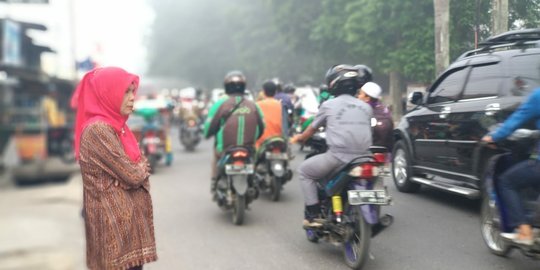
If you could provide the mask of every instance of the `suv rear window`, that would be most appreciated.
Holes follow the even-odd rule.
[[[523,54],[512,57],[510,61],[510,74],[513,81],[511,91],[512,94],[518,96],[528,95],[531,91],[540,86],[540,54]]]

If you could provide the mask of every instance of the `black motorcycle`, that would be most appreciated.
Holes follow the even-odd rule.
[[[270,194],[272,201],[278,201],[284,184],[292,179],[292,172],[289,165],[288,142],[282,137],[272,137],[265,140],[261,145],[257,153],[256,172],[256,177],[258,185],[261,190]]]
[[[522,190],[521,198],[532,223],[535,235],[533,245],[523,245],[515,243],[500,236],[500,232],[512,232],[512,228],[508,225],[507,211],[500,195],[500,190],[498,184],[498,176],[515,164],[529,158],[531,147],[540,137],[540,131],[536,131],[524,129],[518,129],[504,141],[496,144],[498,150],[503,152],[492,157],[490,160],[485,179],[485,195],[482,203],[481,218],[481,230],[484,241],[490,251],[495,254],[501,256],[507,256],[513,248],[520,249],[525,255],[536,259],[540,259],[540,189],[530,188]]]
[[[182,144],[187,151],[194,151],[195,147],[200,143],[202,134],[202,130],[200,126],[199,121],[195,117],[191,117],[181,122],[180,127],[180,140]]]
[[[354,269],[361,269],[368,257],[370,240],[393,222],[393,217],[389,215],[380,215],[380,206],[389,205],[392,200],[383,181],[383,168],[386,158],[387,149],[383,147],[370,147],[372,154],[358,157],[347,164],[326,181],[318,184],[319,190],[319,199],[321,206],[321,218],[317,221],[323,224],[320,228],[305,228],[307,237],[309,241],[316,243],[321,239],[342,246],[345,261],[348,266]],[[306,158],[325,152],[327,148],[324,132],[318,132],[305,142],[312,149],[312,153],[308,154]]]
[[[221,158],[218,162],[218,176],[216,184],[215,198],[219,207],[223,210],[227,210],[232,209],[232,220],[235,225],[239,225],[243,224],[245,211],[249,204],[258,197],[258,191],[254,184],[254,168],[253,155],[251,150],[245,147],[237,146],[228,149],[223,154]]]

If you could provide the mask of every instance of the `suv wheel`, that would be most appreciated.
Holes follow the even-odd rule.
[[[398,190],[402,192],[409,193],[415,192],[419,190],[421,184],[415,183],[410,181],[411,175],[410,160],[410,156],[407,149],[405,143],[401,140],[396,143],[393,150],[392,175],[395,184]]]

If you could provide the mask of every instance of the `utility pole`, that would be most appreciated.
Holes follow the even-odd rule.
[[[450,0],[434,0],[435,26],[435,59],[436,77],[447,68],[449,64],[449,4]]]
[[[492,17],[492,33],[493,35],[497,35],[502,33],[508,31],[508,19],[509,13],[508,0],[492,0],[492,10],[493,8]]]

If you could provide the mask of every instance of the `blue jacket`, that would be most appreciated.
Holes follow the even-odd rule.
[[[502,126],[490,134],[494,141],[499,141],[506,138],[510,135],[517,129],[530,120],[535,119],[536,128],[540,130],[540,88],[538,88],[533,91],[524,103],[520,105],[516,111],[504,122]]]

